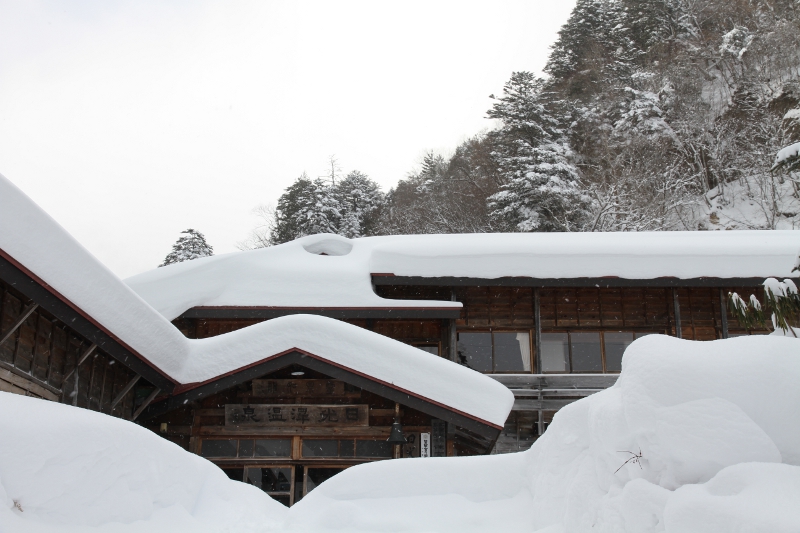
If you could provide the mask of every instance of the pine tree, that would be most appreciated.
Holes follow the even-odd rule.
[[[303,208],[297,213],[298,219],[299,236],[311,235],[321,233],[337,233],[341,218],[341,207],[332,187],[323,180],[319,178],[312,182],[312,186],[307,190],[311,193],[305,200]]]
[[[506,182],[500,191],[488,198],[491,215],[499,228],[511,231],[571,231],[580,229],[587,217],[589,201],[581,191],[579,174],[572,161],[572,152],[556,119],[547,108],[547,103],[542,94],[543,82],[527,72],[516,72],[504,88],[504,94],[497,99],[487,116],[502,120],[504,126],[496,133],[497,147],[494,155]]]
[[[275,221],[270,233],[270,244],[275,245],[285,243],[304,235],[302,226],[303,222],[299,214],[308,210],[314,195],[314,184],[304,172],[293,184],[288,187],[280,197],[275,212]]]
[[[337,233],[346,237],[355,238],[375,234],[378,228],[378,221],[381,209],[385,202],[385,197],[378,185],[366,175],[358,171],[354,171],[349,173],[345,179],[339,181],[335,187],[334,194],[338,202],[341,216]]]
[[[213,247],[207,243],[202,233],[190,228],[182,232],[185,236],[180,237],[173,246],[172,251],[168,254],[163,262],[159,267],[166,266],[175,263],[187,261],[199,258],[213,256]]]

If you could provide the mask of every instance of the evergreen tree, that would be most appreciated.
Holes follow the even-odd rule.
[[[500,191],[488,198],[491,215],[499,228],[509,231],[572,231],[580,229],[588,215],[589,200],[581,190],[578,171],[572,162],[572,152],[557,119],[552,115],[542,94],[543,81],[526,72],[516,72],[504,88],[504,94],[496,100],[488,116],[503,121],[503,127],[495,133],[497,147],[494,155],[505,181]]]
[[[304,198],[303,207],[297,214],[298,220],[299,236],[311,235],[321,233],[338,233],[338,229],[341,219],[341,207],[332,187],[319,178],[313,181],[308,191],[310,195]]]
[[[358,171],[354,171],[349,173],[345,179],[339,181],[335,187],[334,194],[340,207],[341,217],[337,233],[346,237],[353,238],[376,234],[378,227],[378,221],[381,209],[385,202],[385,197],[378,185],[366,175]]]
[[[206,241],[202,233],[190,228],[182,232],[185,236],[180,237],[173,246],[172,250],[166,257],[162,264],[157,266],[161,267],[175,263],[192,260],[197,258],[213,256],[213,248]]]
[[[275,245],[291,241],[303,235],[302,222],[299,213],[309,210],[314,193],[314,184],[304,172],[293,184],[288,187],[280,197],[275,212],[275,220],[270,232],[270,244]]]

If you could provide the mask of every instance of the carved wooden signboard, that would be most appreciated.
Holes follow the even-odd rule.
[[[226,404],[225,409],[225,426],[270,427],[323,427],[346,426],[368,426],[369,405],[328,405],[306,404]]]
[[[339,398],[356,397],[360,395],[361,389],[338,380],[318,379],[256,379],[252,381],[253,396],[261,398],[280,397],[334,397]]]

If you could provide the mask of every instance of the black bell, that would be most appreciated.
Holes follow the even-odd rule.
[[[391,444],[396,445],[405,444],[407,441],[403,436],[401,424],[396,418],[391,427],[391,432],[389,438],[386,440]]]

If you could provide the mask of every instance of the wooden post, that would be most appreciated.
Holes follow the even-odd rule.
[[[13,324],[9,330],[2,334],[2,337],[0,337],[0,344],[4,343],[4,342],[10,338],[13,334],[27,319],[38,307],[38,303],[30,303],[22,312],[22,313],[15,323]]]
[[[400,404],[397,402],[395,402],[394,419],[395,423],[400,421]],[[398,444],[394,444],[393,457],[395,459],[399,459],[401,455],[401,446]]]
[[[727,316],[727,311],[726,300],[723,288],[719,289],[720,306],[722,338],[726,340],[729,336]]]
[[[448,333],[449,335],[448,350],[449,359],[454,362],[458,362],[457,342],[456,319],[448,319],[448,323],[449,329]],[[451,301],[456,302],[456,297],[455,288],[451,288]]]
[[[535,366],[534,373],[542,373],[541,335],[540,303],[540,288],[534,288],[534,320],[535,324],[534,337],[534,347],[535,353],[534,364]],[[541,429],[541,421],[540,423],[540,431]],[[540,414],[540,420],[541,418],[541,412]]]
[[[677,289],[673,288],[672,290],[673,294],[674,314],[676,338],[682,338],[681,324],[680,311],[679,299]]]

